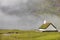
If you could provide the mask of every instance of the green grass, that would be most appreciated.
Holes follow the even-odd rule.
[[[10,32],[12,31],[12,32],[17,32],[18,31],[19,33],[18,34],[11,34],[8,36],[7,35],[0,34],[0,40],[60,40],[60,33],[59,32],[40,32],[38,31],[38,32],[37,31],[18,31],[18,30],[12,30]],[[8,32],[8,30],[4,30],[2,33],[5,33]],[[1,32],[0,32],[1,33]]]
[[[41,25],[40,29],[45,29],[52,23],[47,23],[42,25]]]

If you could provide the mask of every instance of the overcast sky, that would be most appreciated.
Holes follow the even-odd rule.
[[[60,1],[54,0],[0,0],[0,29],[24,29],[22,30],[27,29],[37,29],[42,25],[44,20],[47,20],[47,22],[52,22],[58,29],[60,25],[60,11],[59,7],[60,7],[59,3]]]

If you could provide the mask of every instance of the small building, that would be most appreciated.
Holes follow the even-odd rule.
[[[42,32],[58,32],[57,28],[51,23],[46,23],[42,24],[40,28],[38,30]]]

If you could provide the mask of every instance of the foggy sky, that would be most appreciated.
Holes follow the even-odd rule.
[[[54,24],[57,28],[58,29],[60,29],[59,25],[60,27],[60,13],[59,9],[60,11],[59,6],[60,8],[58,1],[56,0],[0,0],[0,29],[24,29],[22,30],[26,29],[24,30],[31,29],[37,29],[42,25],[44,20],[47,20],[47,22],[50,22]]]

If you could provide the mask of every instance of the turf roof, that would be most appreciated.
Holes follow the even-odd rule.
[[[56,27],[51,23],[48,23],[41,25],[42,26],[38,29],[45,29],[51,24],[55,29]]]

